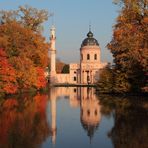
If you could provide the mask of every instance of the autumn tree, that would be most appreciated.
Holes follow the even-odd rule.
[[[9,62],[8,59],[8,57],[5,52],[1,47],[0,49],[0,97],[1,97],[6,94],[12,94],[16,92],[17,90],[16,72],[15,70]]]
[[[48,50],[49,46],[46,42],[44,37],[42,36],[41,31],[42,23],[48,18],[48,14],[47,11],[43,10],[38,10],[38,9],[26,6],[20,6],[18,10],[6,11],[1,11],[0,14],[0,18],[1,22],[0,27],[0,47],[4,49],[4,51],[8,57],[9,58],[7,58],[9,62],[15,70],[16,80],[18,85],[18,89],[22,89],[35,88],[39,89],[45,86],[46,81],[45,80],[44,71],[47,66],[48,62]]]
[[[37,70],[37,82],[36,86],[38,89],[43,88],[46,86],[46,81],[44,71],[44,69],[40,67],[39,67],[35,70]]]
[[[125,86],[123,90],[126,90],[126,92],[133,91],[139,92],[143,90],[148,92],[148,37],[148,1],[146,0],[119,0],[120,4],[122,7],[122,9],[117,19],[117,22],[114,27],[113,36],[112,40],[108,45],[108,47],[113,55],[114,59],[115,67],[115,72],[118,72],[117,77],[117,83],[122,82],[124,86]],[[122,80],[118,82],[118,79],[124,79]],[[120,90],[120,86],[116,87],[118,91],[118,87]]]
[[[40,32],[43,29],[42,24],[43,22],[47,20],[49,16],[53,15],[51,14],[49,15],[47,11],[45,10],[39,10],[35,8],[25,5],[26,6],[21,6],[17,9],[19,10],[12,10],[8,11],[4,10],[0,11],[0,16],[1,24],[8,23],[14,21],[18,22],[24,26],[25,27],[30,29],[34,31]]]
[[[4,48],[6,53],[7,53],[9,60],[9,61],[15,69],[16,71],[16,78],[19,85],[19,88],[25,88],[36,87],[37,85],[38,66],[39,67],[43,69],[46,68],[48,59],[48,45],[49,44],[45,43],[45,40],[40,34],[34,33],[31,29],[25,28],[20,24],[16,22],[10,22],[4,24],[0,26],[0,45]]]

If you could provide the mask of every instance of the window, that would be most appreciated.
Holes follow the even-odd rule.
[[[74,71],[74,74],[76,74],[76,71]]]
[[[87,54],[87,60],[90,60],[90,54]]]
[[[74,79],[75,82],[77,80],[75,76]]]
[[[83,54],[81,54],[81,60],[83,60]]]
[[[94,57],[95,60],[97,60],[97,54],[95,54]]]
[[[95,110],[94,114],[95,112],[95,116],[97,116],[97,110]]]
[[[87,115],[90,116],[90,112],[91,111],[87,110]]]
[[[91,81],[90,80],[90,77],[88,75],[87,77],[87,82]]]

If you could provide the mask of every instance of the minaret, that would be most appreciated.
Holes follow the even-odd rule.
[[[56,72],[56,50],[55,45],[56,37],[55,32],[55,28],[53,25],[50,30],[50,51],[51,65],[50,73],[51,77],[55,76]]]

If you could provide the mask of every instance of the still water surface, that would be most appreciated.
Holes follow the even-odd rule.
[[[102,96],[96,95],[94,89],[85,87],[81,88],[77,87],[58,87],[54,88],[51,88],[49,92],[45,94],[38,94],[30,96],[25,94],[18,98],[10,98],[2,102],[0,108],[0,148],[148,148],[148,102],[144,101],[144,98],[139,98],[135,97],[131,98],[122,97]]]

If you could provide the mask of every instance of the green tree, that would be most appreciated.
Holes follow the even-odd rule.
[[[69,73],[69,64],[65,64],[63,67],[62,72],[63,73]]]
[[[100,77],[99,81],[97,83],[97,89],[99,92],[106,93],[113,93],[114,91],[114,79],[113,68],[112,70],[111,65],[106,66],[104,69],[102,69],[99,75]]]

